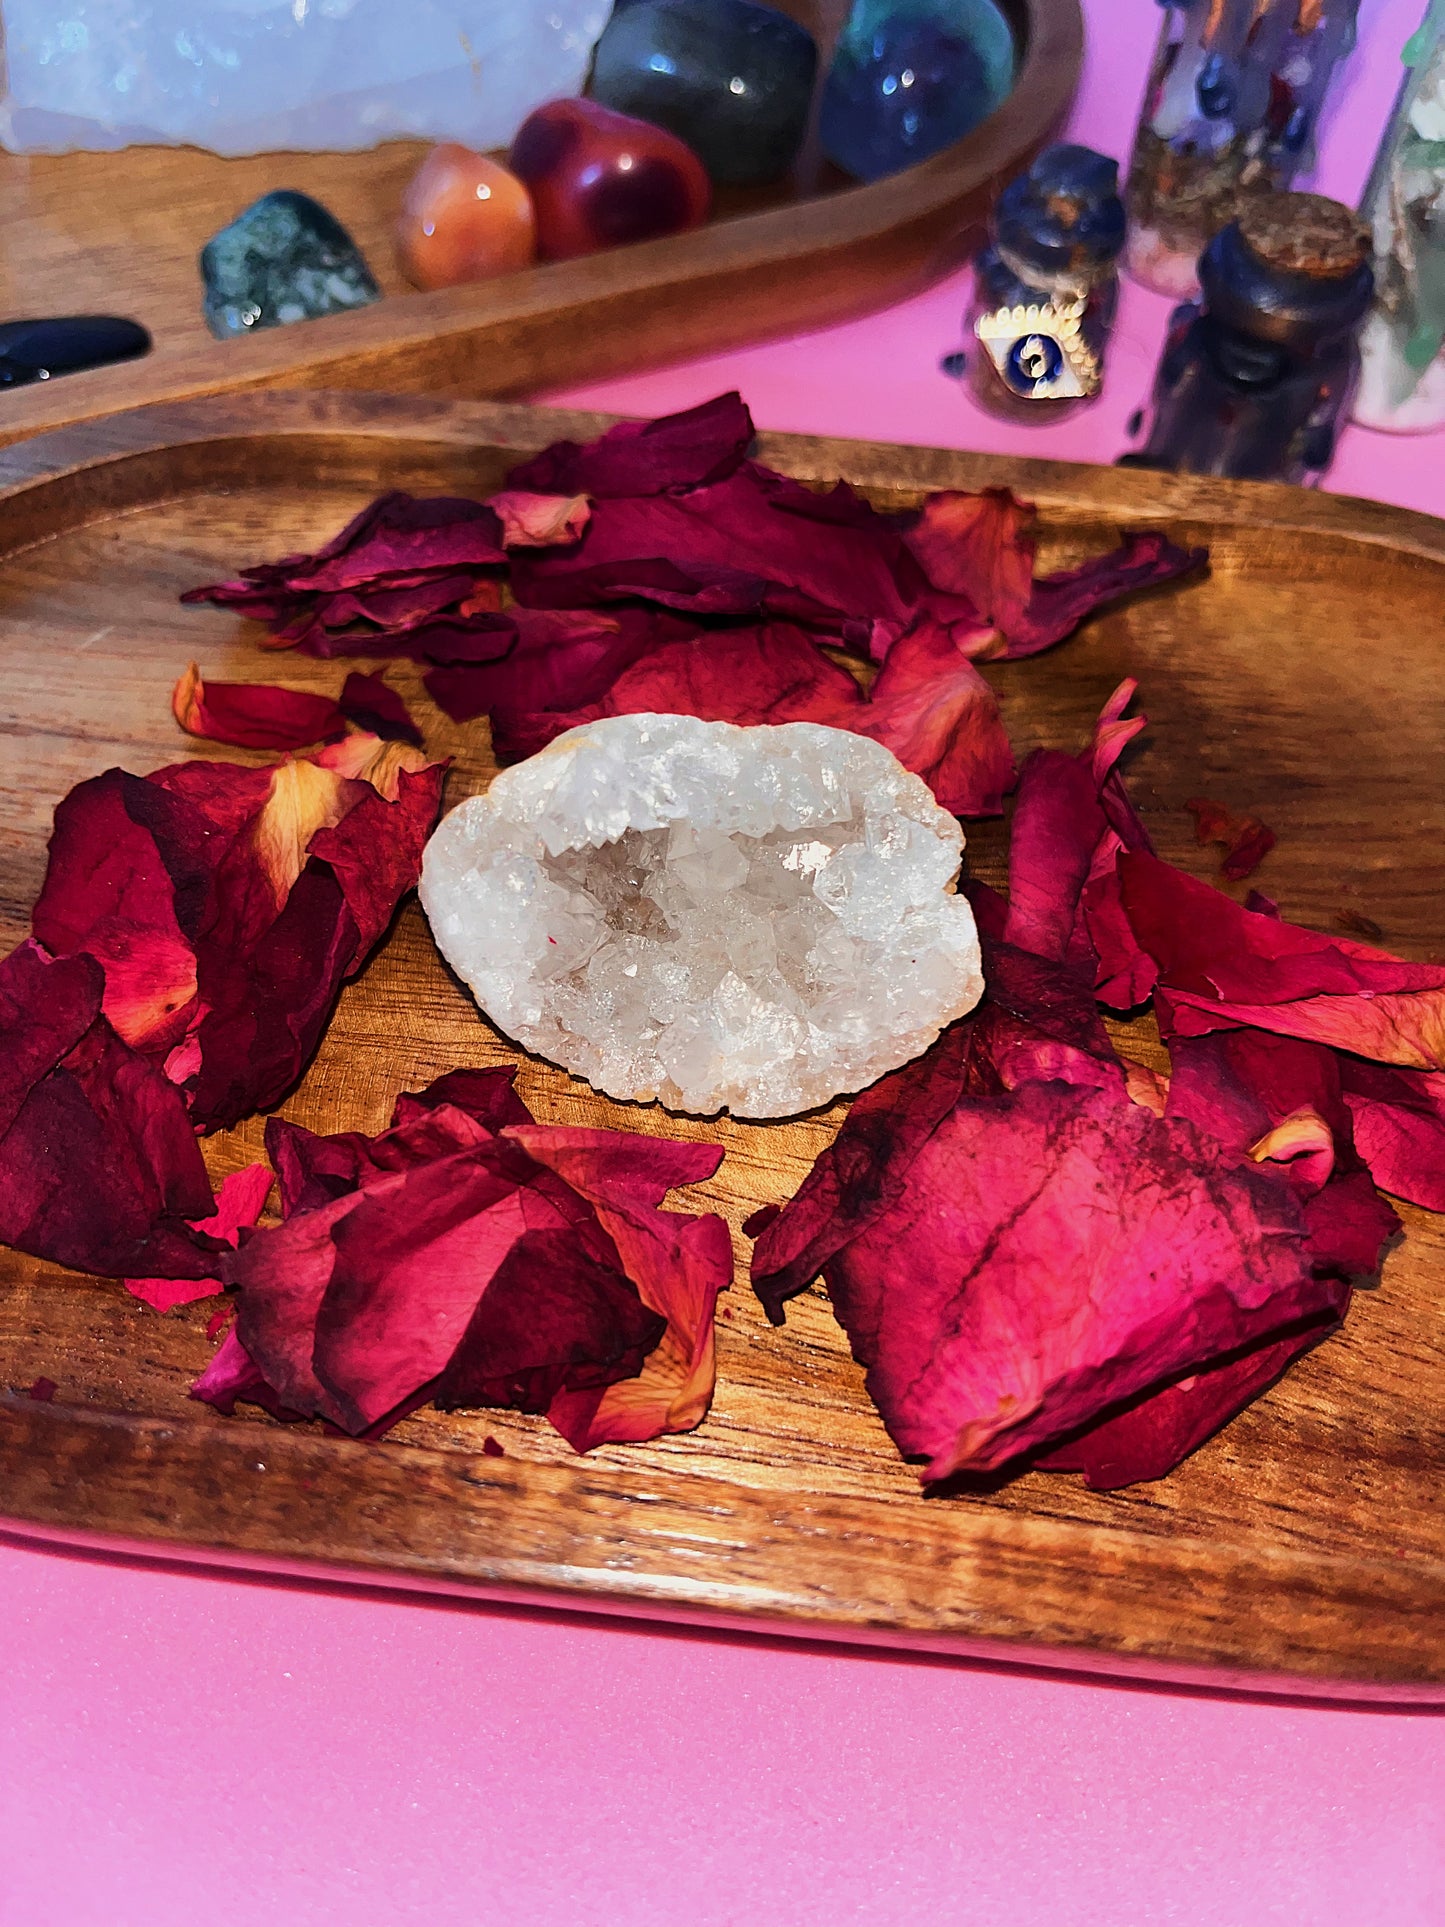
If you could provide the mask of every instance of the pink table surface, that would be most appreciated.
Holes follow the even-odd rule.
[[[721,1638],[166,1568],[46,1549],[0,1535],[0,1927],[167,1927],[238,1916],[288,1927],[518,1920],[532,1927],[938,1922],[1009,1927],[1440,1927],[1445,1920],[1445,1723],[1431,1715],[1335,1709],[1099,1686],[947,1663]],[[765,427],[1108,461],[1147,385],[1167,303],[1128,290],[1106,396],[1079,421],[1046,432],[999,428],[937,373],[938,356],[959,344],[964,278],[863,321],[549,399],[650,415],[738,385]],[[1418,18],[1422,0],[1362,0],[1362,43],[1323,140],[1317,186],[1354,199],[1398,79],[1397,52]],[[1115,152],[1127,140],[1158,15],[1149,0],[1086,0],[1092,50],[1070,132]],[[1445,500],[1445,438],[1399,439],[1350,430],[1330,485],[1433,511]]]

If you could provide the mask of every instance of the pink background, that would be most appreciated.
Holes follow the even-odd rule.
[[[506,1920],[551,1927],[942,1921],[962,1927],[1255,1927],[1438,1927],[1445,1918],[1445,1723],[1429,1714],[1366,1712],[1104,1687],[958,1665],[603,1624],[82,1556],[0,1536],[0,1927],[161,1927],[236,1916],[288,1926]],[[999,428],[937,372],[938,356],[958,346],[963,278],[860,323],[550,399],[650,414],[738,385],[765,427],[1109,461],[1124,443],[1124,421],[1145,394],[1167,302],[1128,290],[1105,397],[1079,421],[1046,431]],[[1317,186],[1354,200],[1399,79],[1398,54],[1423,0],[1363,0],[1361,45],[1326,132]],[[1149,0],[1086,0],[1092,52],[1070,132],[1114,152],[1128,139],[1158,12]],[[1349,431],[1331,485],[1438,512],[1445,441]]]

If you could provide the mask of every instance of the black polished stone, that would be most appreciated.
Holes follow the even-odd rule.
[[[0,324],[0,387],[14,387],[131,359],[149,352],[153,342],[145,328],[130,319],[113,316],[82,315],[31,319]]]
[[[596,47],[591,93],[600,103],[671,130],[696,151],[717,185],[753,185],[777,179],[793,164],[806,128],[817,64],[817,46],[804,28],[775,9],[744,0],[633,0],[615,12]]]
[[[222,339],[352,309],[378,300],[380,291],[366,263],[347,231],[326,208],[304,193],[280,189],[261,197],[209,240],[201,252],[200,265],[205,290],[203,312],[212,333]]]

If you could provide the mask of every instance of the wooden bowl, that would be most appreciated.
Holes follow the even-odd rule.
[[[937,278],[961,260],[998,188],[1024,165],[1062,120],[1077,85],[1084,39],[1079,0],[1002,0],[1023,50],[1016,87],[1001,108],[965,139],[916,167],[870,185],[854,185],[820,159],[813,136],[790,182],[765,194],[725,195],[711,224],[687,234],[431,294],[408,290],[395,264],[391,232],[402,190],[428,144],[396,141],[364,154],[264,154],[228,161],[190,149],[136,148],[117,155],[0,156],[0,314],[128,313],[152,330],[156,347],[147,359],[31,386],[0,399],[0,443],[142,403],[277,386],[375,389],[473,398],[515,395],[695,355],[884,306]],[[260,193],[288,185],[316,195],[351,229],[388,297],[363,310],[217,343],[203,326],[197,252],[206,239]],[[817,36],[825,62],[847,10],[847,0],[781,0]]]

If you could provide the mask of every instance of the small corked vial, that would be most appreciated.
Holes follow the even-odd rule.
[[[1043,151],[1028,170],[1003,189],[993,215],[989,242],[975,259],[973,296],[965,318],[966,365],[971,393],[990,412],[1023,422],[1052,421],[1096,397],[1103,382],[1105,353],[1117,303],[1117,263],[1126,234],[1115,161],[1077,144],[1058,144]]]
[[[1428,432],[1445,425],[1445,0],[1433,0],[1425,21],[1403,51],[1408,71],[1397,107],[1373,166],[1361,210],[1373,228],[1376,282],[1375,303],[1361,333],[1362,373],[1353,408],[1354,420],[1370,427],[1400,433]]]
[[[1262,196],[1213,239],[1200,258],[1201,299],[1175,309],[1153,388],[1151,417],[1143,447],[1123,460],[1130,465],[1237,478],[1315,484],[1331,461],[1339,422],[1347,411],[1359,372],[1358,330],[1373,292],[1370,231],[1341,203],[1313,194],[1280,192]]]
[[[1129,274],[1177,300],[1197,293],[1197,260],[1210,239],[1260,196],[1286,189],[1311,166],[1315,127],[1338,67],[1354,44],[1358,0],[1161,0],[1162,22],[1128,170]]]

